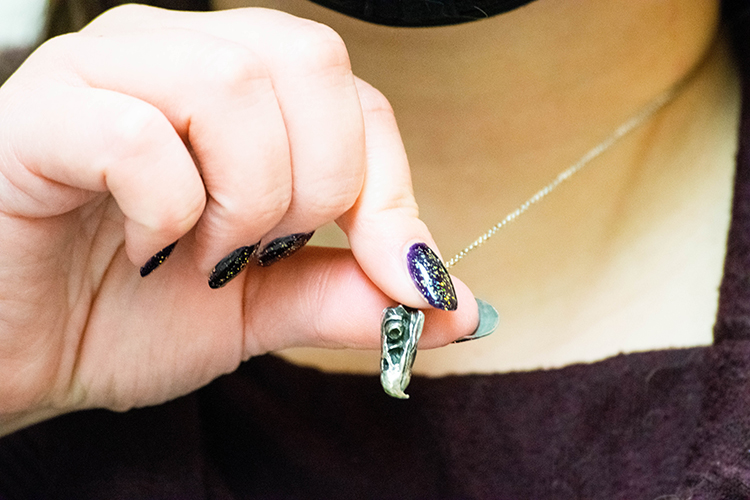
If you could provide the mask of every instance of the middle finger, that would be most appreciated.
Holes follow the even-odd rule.
[[[362,187],[366,163],[363,119],[358,96],[346,49],[340,37],[327,26],[267,9],[246,9],[203,14],[165,11],[138,7],[128,7],[117,23],[111,23],[106,15],[94,22],[90,28],[96,33],[107,33],[111,30],[176,28],[193,30],[232,41],[250,49],[264,64],[272,81],[288,139],[292,179],[290,199],[283,216],[265,234],[264,243],[294,233],[305,233],[337,218],[353,205]],[[237,240],[238,245],[253,243]]]

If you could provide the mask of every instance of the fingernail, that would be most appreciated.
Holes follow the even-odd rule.
[[[225,257],[215,266],[210,275],[208,281],[209,286],[213,289],[217,289],[223,287],[242,272],[247,265],[251,256],[259,244],[241,247],[235,250]]]
[[[140,274],[142,278],[148,275],[165,262],[172,252],[176,245],[177,241],[174,242],[157,253],[148,260],[140,269]]]
[[[452,343],[460,343],[485,337],[493,333],[496,329],[499,323],[499,315],[496,309],[488,303],[480,299],[476,299],[479,313],[479,323],[475,331],[472,334],[459,338]]]
[[[435,253],[425,243],[418,243],[411,246],[407,254],[407,264],[410,275],[417,288],[431,306],[439,309],[452,311],[457,309],[457,299],[451,279],[444,265]]]
[[[255,263],[260,266],[269,266],[278,261],[288,257],[300,249],[310,240],[315,231],[307,233],[298,233],[278,238],[270,242],[254,256]]]

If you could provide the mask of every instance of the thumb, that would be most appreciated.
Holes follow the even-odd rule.
[[[450,276],[445,268],[432,236],[423,222],[418,219],[418,208],[413,195],[409,166],[393,112],[386,98],[379,91],[358,79],[357,86],[364,117],[367,164],[364,186],[355,205],[337,221],[347,235],[354,256],[371,281],[387,295],[396,301],[415,308],[432,307],[453,312],[459,307],[456,290]],[[475,301],[469,300],[463,307],[472,310],[463,312],[473,315],[477,312]]]
[[[292,347],[309,347],[378,349],[381,342],[380,321],[384,308],[394,306],[393,301],[374,285],[350,252],[343,249],[309,246],[299,251],[293,260],[283,261],[269,267],[257,267],[250,269],[246,276],[244,311],[246,356]],[[433,348],[443,346],[473,332],[479,320],[474,309],[465,306],[463,311],[449,312],[433,309],[425,312],[425,330],[420,341],[420,348]],[[456,279],[456,292],[462,304],[475,303],[467,287]]]

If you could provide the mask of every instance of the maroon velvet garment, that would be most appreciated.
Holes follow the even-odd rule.
[[[749,51],[739,51],[744,74],[743,107],[733,212],[714,346],[623,355],[592,364],[580,364],[554,370],[479,376],[456,376],[433,379],[414,377],[408,402],[389,398],[381,391],[377,377],[328,374],[291,365],[271,356],[258,357],[195,393],[163,405],[119,414],[100,410],[75,413],[45,422],[0,439],[0,499],[323,499],[531,499],[726,500],[750,498],[750,118]],[[740,36],[750,39],[745,29],[736,29]]]

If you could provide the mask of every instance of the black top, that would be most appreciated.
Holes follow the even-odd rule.
[[[258,357],[195,393],[160,406],[120,413],[97,410],[67,415],[27,428],[0,440],[0,498],[67,499],[242,499],[246,498],[429,499],[741,499],[750,498],[750,104],[750,51],[740,49],[739,58],[743,71],[743,107],[733,209],[714,346],[623,355],[592,364],[580,364],[554,370],[504,374],[412,379],[409,401],[394,400],[383,393],[375,376],[329,374],[292,365],[271,356]],[[750,31],[740,27],[734,32],[748,40]]]

